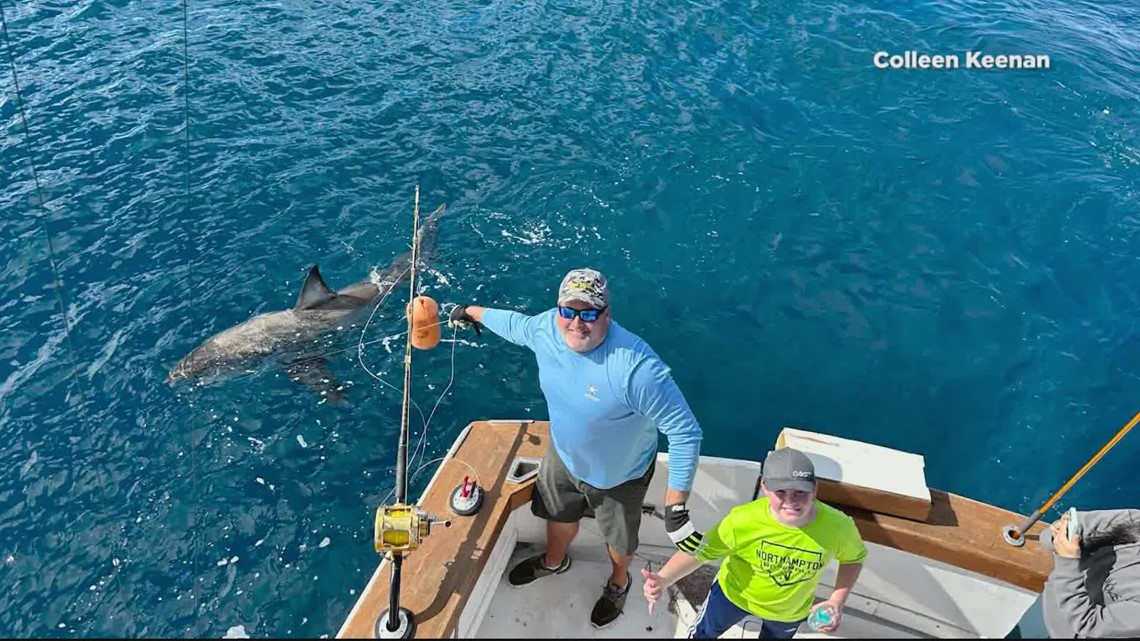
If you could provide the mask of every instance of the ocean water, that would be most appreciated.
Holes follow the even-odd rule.
[[[370,544],[374,510],[391,491],[400,409],[401,382],[402,303],[388,299],[368,324],[315,346],[349,390],[345,405],[324,404],[269,363],[205,388],[172,388],[163,382],[170,366],[204,339],[255,314],[292,306],[307,268],[317,263],[334,288],[365,278],[408,247],[416,186],[422,213],[446,202],[437,255],[421,289],[441,303],[472,303],[536,312],[547,308],[566,269],[594,265],[612,280],[615,319],[647,340],[667,362],[705,430],[703,454],[760,458],[784,425],[821,431],[924,454],[929,485],[1026,513],[1036,509],[1139,409],[1140,211],[1140,17],[1129,2],[680,2],[246,2],[218,0],[175,2],[1,0],[7,32],[0,83],[0,322],[0,629],[10,636],[333,636],[379,560]],[[447,332],[439,348],[415,355],[412,398],[432,419],[425,439],[419,410],[412,411],[417,461],[431,462],[471,419],[546,417],[532,357],[500,339]],[[1092,509],[1139,505],[1140,491],[1129,472],[1140,446],[1132,434],[1098,464],[1058,505]],[[879,52],[1048,54],[1049,70],[879,70],[871,60]],[[435,468],[429,463],[412,486],[416,496]],[[29,128],[26,137],[15,89],[17,77]]]

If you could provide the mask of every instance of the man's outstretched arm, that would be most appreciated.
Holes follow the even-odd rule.
[[[533,349],[535,332],[542,316],[529,316],[518,312],[472,305],[457,305],[450,314],[448,323],[461,326],[473,325],[477,332],[480,324],[511,343]]]

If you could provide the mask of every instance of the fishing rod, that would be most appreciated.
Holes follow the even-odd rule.
[[[1020,547],[1024,545],[1025,539],[1024,535],[1044,514],[1048,510],[1090,469],[1140,421],[1140,411],[1071,478],[1051,497],[1037,510],[1018,526],[1003,526],[1003,537],[1007,543],[1013,546]]]
[[[375,631],[378,638],[399,639],[411,638],[415,629],[415,615],[407,608],[400,606],[401,575],[404,556],[418,548],[423,538],[429,535],[433,524],[450,525],[450,519],[438,519],[407,502],[407,455],[409,436],[412,347],[417,335],[413,304],[417,302],[415,290],[419,243],[419,186],[415,190],[411,262],[410,267],[410,291],[407,315],[408,328],[404,359],[404,381],[400,431],[397,455],[395,501],[393,505],[383,505],[377,510],[374,543],[376,551],[388,555],[391,569],[389,593],[389,607],[377,618]],[[438,324],[434,343],[428,341],[426,349],[438,343]],[[425,343],[417,346],[425,349]]]

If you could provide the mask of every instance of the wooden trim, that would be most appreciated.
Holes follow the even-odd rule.
[[[1016,585],[1031,591],[1040,593],[1053,565],[1052,555],[1041,548],[1038,538],[1048,525],[1038,522],[1027,533],[1025,546],[1017,547],[1007,544],[1002,537],[1001,528],[1006,525],[1016,525],[1025,518],[1020,515],[963,497],[932,489],[930,514],[926,520],[921,522],[847,506],[835,505],[853,518],[865,540],[942,562]]]
[[[931,503],[921,499],[855,485],[846,484],[828,479],[819,478],[817,484],[817,497],[823,502],[859,508],[864,510],[893,515],[917,521],[926,521],[930,515]]]
[[[511,512],[529,503],[534,480],[518,484],[505,481],[511,463],[517,456],[540,457],[545,453],[550,424],[544,422],[502,424],[480,421],[472,424],[470,432],[451,459],[445,460],[420,506],[435,517],[451,517],[451,527],[436,526],[418,550],[405,557],[403,564],[400,604],[415,613],[415,638],[448,638],[456,634],[460,614],[474,588]],[[338,634],[337,638],[375,638],[375,619],[388,608],[390,572],[389,564],[384,563],[377,570]],[[485,493],[483,506],[473,517],[459,517],[449,511],[450,492],[472,473],[464,462],[475,468]]]

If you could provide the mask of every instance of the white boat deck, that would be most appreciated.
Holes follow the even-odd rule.
[[[487,612],[476,634],[477,638],[576,638],[580,639],[631,638],[685,638],[700,606],[715,576],[716,566],[707,565],[670,589],[667,598],[658,604],[650,615],[642,590],[641,568],[658,569],[672,553],[671,549],[655,546],[641,546],[631,571],[633,581],[623,614],[612,624],[602,629],[595,628],[590,622],[590,613],[610,573],[610,563],[602,547],[571,545],[572,567],[565,574],[549,576],[521,588],[510,586],[506,578],[510,568],[519,562],[542,551],[542,546],[529,543],[518,543],[502,575]],[[803,625],[795,638],[935,638],[858,611],[856,598],[845,610],[841,628],[834,634],[815,633]],[[748,617],[720,638],[759,638],[760,624],[754,617]]]
[[[642,578],[638,568],[645,567],[645,561],[637,560],[630,572],[633,580],[623,615],[605,629],[597,629],[590,622],[590,613],[611,572],[611,565],[603,549],[591,550],[575,545],[571,550],[572,565],[566,573],[543,578],[527,586],[514,588],[507,581],[507,573],[516,563],[541,552],[543,547],[520,542],[516,547],[501,578],[490,607],[477,633],[479,638],[524,638],[537,636],[567,638],[673,638],[676,634],[677,618],[661,603],[650,616],[642,591]],[[641,550],[637,554],[658,558],[658,568],[666,557],[649,550]]]

